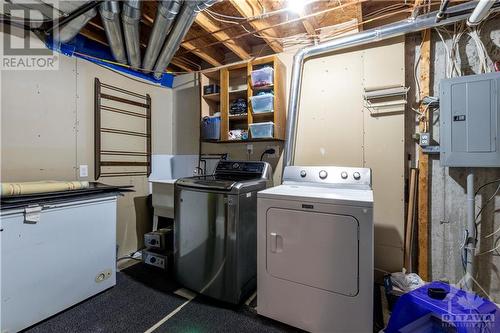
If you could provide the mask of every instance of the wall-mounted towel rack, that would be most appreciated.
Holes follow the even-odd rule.
[[[118,87],[100,82],[99,78],[95,78],[94,128],[95,162],[95,180],[101,177],[149,176],[151,172],[151,99],[149,94],[140,94]],[[102,148],[103,144],[102,133],[142,138],[145,140],[144,145],[144,151],[121,149],[110,147]],[[145,131],[143,132],[122,128],[102,126],[103,111],[135,119],[145,122]],[[141,160],[104,160],[106,156],[117,156],[141,158]],[[145,167],[145,170],[138,171],[132,170],[114,169],[122,167]],[[103,101],[110,101],[117,105],[103,105]],[[126,109],[124,106],[133,107],[134,110]],[[102,168],[107,167],[107,171]],[[108,171],[111,166],[112,171]]]

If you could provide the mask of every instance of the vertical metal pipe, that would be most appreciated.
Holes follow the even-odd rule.
[[[122,17],[123,29],[124,33],[125,45],[127,53],[128,63],[137,70],[140,67],[141,63],[139,25],[141,17],[141,2],[138,0],[128,0],[123,3]]]
[[[467,174],[466,201],[467,217],[467,238],[465,248],[466,267],[465,286],[467,290],[472,291],[473,287],[474,266],[475,258],[476,233],[475,218],[475,201],[474,178],[474,172],[472,168],[469,168]]]

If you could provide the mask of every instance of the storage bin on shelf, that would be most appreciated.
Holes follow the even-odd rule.
[[[271,93],[264,93],[266,94],[261,94],[256,96],[252,96],[251,99],[252,109],[253,113],[262,113],[273,112],[274,110],[274,95]]]
[[[272,122],[263,122],[261,123],[257,123],[249,124],[250,133],[252,138],[273,138],[274,136],[274,123]]]
[[[203,86],[204,95],[208,95],[213,94],[220,93],[220,86],[216,84],[211,84]]]
[[[251,72],[251,76],[252,86],[255,87],[261,87],[273,85],[273,76],[274,71],[272,67],[267,66],[258,70],[255,70]]]
[[[201,133],[202,139],[209,140],[219,140],[220,138],[220,133],[221,117],[219,116],[207,116],[202,119],[201,129]]]

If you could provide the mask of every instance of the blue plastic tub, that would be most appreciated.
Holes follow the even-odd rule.
[[[263,94],[251,97],[252,111],[255,113],[262,113],[273,112],[274,108],[274,95],[270,93],[265,93],[267,94]]]
[[[213,116],[211,117],[207,116],[203,118],[201,126],[201,133],[202,139],[207,140],[219,140],[220,138],[220,130],[221,120],[220,116]]]
[[[273,85],[273,77],[274,71],[272,67],[266,66],[266,67],[256,70],[255,70],[251,72],[251,76],[252,86],[255,87],[261,87]]]
[[[254,123],[249,125],[249,127],[252,138],[273,138],[274,134],[274,123],[272,122],[263,122],[261,123]]]

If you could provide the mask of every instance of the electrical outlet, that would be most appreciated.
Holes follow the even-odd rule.
[[[88,165],[80,165],[79,168],[79,173],[80,177],[88,177]]]
[[[279,146],[277,145],[275,146],[267,146],[266,149],[274,149],[276,153],[267,155],[268,157],[269,158],[279,158]]]
[[[420,133],[419,140],[419,145],[423,147],[426,147],[430,145],[430,139],[431,141],[430,133]]]
[[[253,144],[247,144],[247,148],[246,146],[247,152],[249,154],[253,154]]]

